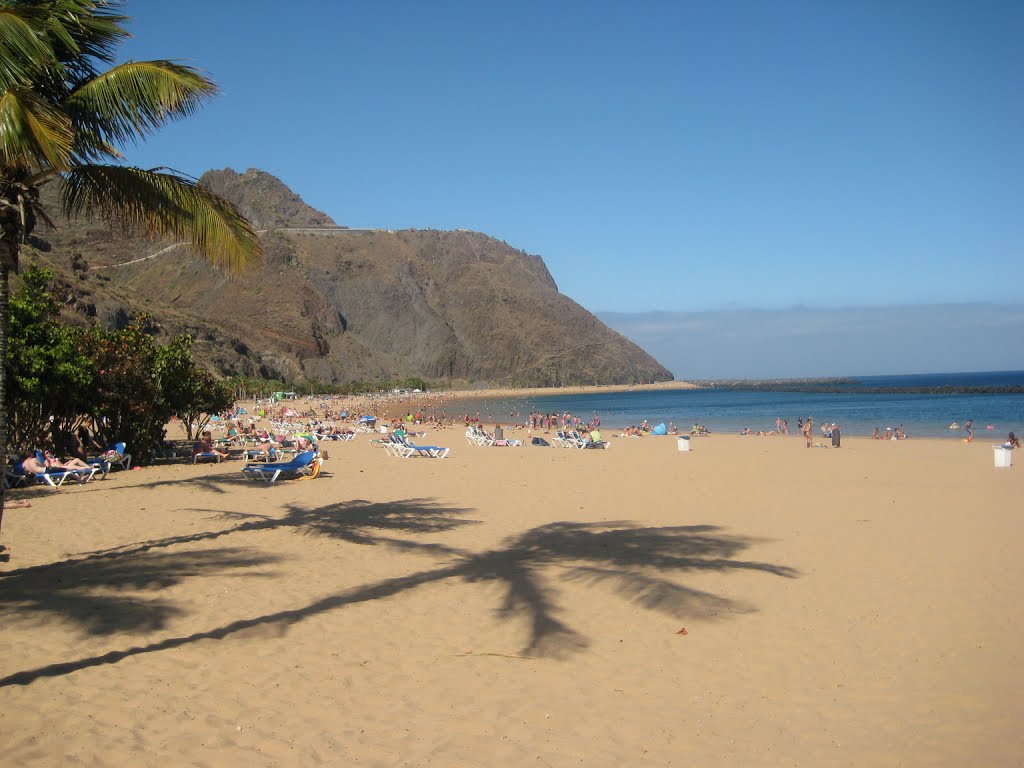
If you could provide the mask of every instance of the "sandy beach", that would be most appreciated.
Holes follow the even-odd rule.
[[[2,536],[14,557],[0,568],[0,748],[10,765],[167,766],[598,766],[689,765],[910,766],[1019,765],[1024,762],[1023,637],[1024,526],[1021,465],[997,470],[989,442],[844,440],[842,449],[806,449],[799,437],[711,436],[680,453],[674,437],[613,438],[610,451],[470,447],[459,428],[431,431],[423,441],[452,447],[447,460],[388,458],[364,433],[349,443],[330,443],[322,477],[270,486],[241,479],[241,462],[147,468],[56,492],[39,487],[15,493],[33,506],[6,511]]]
[[[456,418],[463,403],[473,401],[490,400],[494,401],[524,399],[549,396],[569,396],[583,394],[608,394],[624,392],[647,392],[695,389],[698,385],[684,381],[667,381],[647,384],[519,388],[496,388],[437,390],[425,392],[412,392],[399,395],[389,393],[379,397],[355,396],[340,398],[341,402],[353,413],[366,413],[389,418],[400,417],[406,413],[421,410],[427,415],[438,415],[445,413],[450,418]],[[296,408],[301,411],[309,407],[307,401],[299,400]],[[251,413],[254,408],[254,403],[245,403]],[[523,414],[521,419],[524,424],[527,416]]]

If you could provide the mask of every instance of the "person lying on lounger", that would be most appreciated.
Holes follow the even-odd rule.
[[[45,466],[49,469],[69,470],[80,469],[92,469],[89,464],[76,457],[69,458],[65,462],[58,459],[49,451],[44,451]]]
[[[201,435],[201,439],[195,443],[192,452],[193,461],[196,456],[201,454],[208,455],[215,455],[218,462],[230,455],[226,452],[220,451],[214,445],[211,431],[204,431]]]
[[[27,451],[24,455],[21,463],[23,472],[36,475],[52,472],[62,472],[80,469],[92,469],[78,459],[71,460],[80,464],[75,466],[70,462],[65,464],[52,458],[48,451],[44,456],[44,460],[40,461],[35,451]],[[76,478],[80,484],[88,479],[84,474]]]
[[[46,466],[37,459],[35,452],[29,451],[22,456],[21,464],[25,473],[38,474],[46,471]]]

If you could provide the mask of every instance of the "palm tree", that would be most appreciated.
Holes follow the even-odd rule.
[[[166,60],[114,64],[116,48],[127,36],[121,0],[0,0],[0,361],[6,361],[10,271],[17,271],[19,251],[39,220],[49,221],[40,203],[39,190],[46,183],[60,186],[59,204],[66,215],[95,217],[155,236],[172,237],[190,244],[194,252],[217,267],[235,273],[263,252],[252,226],[231,204],[197,185],[194,181],[163,168],[146,170],[126,165],[119,148],[141,140],[171,120],[188,115],[217,93],[217,87],[196,69]],[[6,465],[5,373],[0,365],[0,445]],[[0,484],[0,518],[2,522],[3,492]]]

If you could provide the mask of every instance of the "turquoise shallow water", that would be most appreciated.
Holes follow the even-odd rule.
[[[645,419],[651,424],[674,422],[682,431],[698,421],[713,432],[738,432],[746,426],[755,431],[774,429],[776,416],[788,420],[791,433],[796,433],[797,417],[812,417],[817,425],[825,421],[840,423],[846,435],[870,435],[873,429],[902,425],[909,436],[963,438],[965,431],[947,429],[953,421],[961,425],[973,418],[975,440],[1004,441],[1008,432],[1024,433],[1024,394],[962,394],[755,392],[703,389],[670,391],[643,391],[470,401],[459,407],[473,414],[479,411],[488,421],[524,423],[532,410],[555,413],[569,412],[588,421],[596,410],[604,426],[613,428],[639,424]],[[911,376],[864,377],[860,380],[867,386],[901,387],[953,385],[958,386],[1001,386],[1024,383],[1024,372],[1001,372],[993,373],[935,374]]]

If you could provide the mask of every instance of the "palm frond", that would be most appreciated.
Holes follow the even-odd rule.
[[[143,62],[129,62],[116,66],[81,85],[67,98],[66,107],[73,120],[91,132],[109,142],[122,145],[129,140],[138,140],[172,119],[193,114],[204,101],[217,94],[217,87],[193,68],[168,61],[147,61]]]
[[[231,203],[179,175],[123,166],[79,165],[63,175],[62,204],[69,215],[96,216],[131,229],[140,229],[151,235],[177,238],[188,242],[197,253],[217,268],[234,274],[262,255],[262,246],[250,223]]]
[[[16,86],[8,89],[0,98],[0,163],[8,167],[48,167],[63,171],[70,167],[74,135],[70,119],[61,111],[37,96],[27,87]]]
[[[94,77],[98,71],[96,62],[108,64],[116,60],[116,49],[130,35],[122,25],[129,17],[122,15],[119,10],[123,4],[120,0],[51,0],[41,9],[41,27],[53,46],[57,59],[66,66],[71,82],[78,83]]]
[[[17,8],[7,7],[0,7],[0,90],[5,90],[17,84],[27,84],[33,74],[55,61],[53,50],[42,37],[38,35],[30,22]]]

